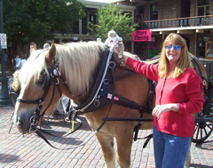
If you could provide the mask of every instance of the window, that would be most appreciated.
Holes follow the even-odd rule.
[[[86,10],[88,11],[86,11],[87,15],[86,17],[82,19],[82,34],[86,34],[90,31],[88,30],[89,22],[90,22],[94,24],[98,23],[97,22],[96,13],[97,13],[97,9],[91,8],[87,8]]]
[[[150,16],[150,20],[158,20],[158,6],[155,2],[155,4],[151,4],[150,7],[150,13],[151,11]]]
[[[209,15],[209,0],[198,0],[197,3],[197,14],[198,16],[202,16]]]
[[[198,1],[198,6],[207,5],[209,5],[209,0],[198,0],[197,3]]]
[[[74,22],[71,26],[72,28],[72,29],[71,33],[78,34],[79,34],[79,21]]]

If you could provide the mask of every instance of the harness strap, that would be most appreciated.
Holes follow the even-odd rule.
[[[126,73],[117,77],[115,77],[115,79],[116,81],[121,79],[126,78],[133,75],[134,74],[136,73],[133,72],[130,72]]]
[[[107,99],[111,99],[112,101],[112,98],[114,102],[120,105],[130,108],[138,110],[145,112],[146,112],[148,108],[146,106],[142,106],[137,103],[133,101],[128,99],[121,96],[116,95],[114,96],[110,93],[107,94]]]
[[[141,120],[140,122],[137,122],[139,123],[135,126],[134,130],[135,134],[134,133],[134,138],[133,138],[135,142],[138,138],[138,133],[142,124]],[[140,118],[143,118],[144,111],[141,111],[140,109]]]
[[[86,111],[89,106],[92,105],[92,104],[96,98],[97,97],[102,85],[104,82],[105,77],[107,74],[108,69],[110,69],[109,66],[110,61],[112,57],[112,52],[110,52],[107,50],[106,50],[103,55],[103,60],[101,60],[101,65],[99,71],[99,72],[96,77],[97,78],[99,79],[98,83],[97,80],[93,85],[92,89],[90,93],[83,103],[82,104],[78,104],[78,106],[74,108],[77,109],[79,113],[82,112],[82,113]],[[106,53],[108,54],[105,54]]]
[[[126,67],[116,66],[116,68],[121,69],[128,71],[129,71],[129,72],[119,76],[116,76],[115,79],[116,81],[130,76],[137,73],[134,73],[136,72],[130,69],[124,68]]]
[[[143,139],[147,139],[146,140],[144,143],[143,148],[145,148],[150,140],[153,136],[153,134],[149,134],[149,135],[143,138]]]

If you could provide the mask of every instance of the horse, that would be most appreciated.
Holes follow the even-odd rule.
[[[134,130],[138,126],[143,130],[152,128],[152,122],[142,122],[142,124],[135,120],[124,120],[108,121],[107,118],[116,118],[120,119],[127,118],[134,119],[139,118],[148,119],[152,118],[151,113],[147,113],[149,110],[148,106],[150,91],[150,85],[148,79],[141,75],[135,73],[130,69],[126,67],[120,66],[116,53],[109,52],[101,42],[77,42],[62,45],[58,44],[52,44],[51,48],[36,51],[31,55],[24,65],[16,74],[17,78],[13,87],[20,92],[15,107],[13,121],[17,126],[19,131],[24,134],[34,132],[40,118],[52,110],[60,98],[64,95],[68,97],[78,104],[77,112],[84,115],[91,129],[96,132],[96,137],[100,144],[107,168],[116,168],[118,163],[121,168],[128,168],[131,164],[131,148],[133,141]],[[135,55],[124,51],[124,55],[135,57]],[[117,154],[114,148],[116,142],[117,148]],[[103,121],[104,117],[107,120]]]

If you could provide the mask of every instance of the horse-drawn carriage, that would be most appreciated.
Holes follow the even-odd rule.
[[[194,133],[193,138],[193,142],[196,143],[203,143],[211,134],[213,130],[213,101],[212,103],[213,95],[213,61],[209,60],[201,60],[206,70],[208,77],[208,88],[206,88],[206,102],[204,103],[203,110],[200,112],[199,112],[197,117],[195,117],[196,124]]]
[[[37,127],[38,122],[43,115],[57,103],[62,94],[79,103],[79,105],[75,110],[80,113],[83,112],[92,130],[97,132],[96,136],[101,146],[104,155],[105,161],[108,167],[115,167],[116,163],[114,147],[114,136],[116,139],[118,156],[120,167],[129,167],[130,163],[130,157],[133,133],[139,130],[139,128],[146,129],[151,129],[151,124],[152,114],[145,112],[150,111],[149,98],[153,90],[150,93],[150,83],[146,77],[136,74],[128,68],[119,65],[112,53],[105,49],[104,44],[95,42],[84,42],[67,45],[54,45],[49,49],[39,50],[32,54],[28,60],[17,75],[17,79],[14,83],[17,91],[20,90],[18,101],[15,108],[14,117],[14,122],[17,123],[18,128],[22,133],[37,132]],[[201,75],[205,77],[204,83],[206,84],[205,96],[207,97],[204,109],[196,118],[196,127],[193,139],[194,142],[202,142],[209,137],[213,129],[213,123],[211,116],[212,90],[211,83],[207,83],[207,77],[205,68],[199,60],[195,57],[191,56],[195,64],[195,69]],[[130,56],[135,56],[129,53],[124,53]]]

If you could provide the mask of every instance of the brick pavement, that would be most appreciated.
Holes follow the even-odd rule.
[[[91,130],[82,115],[81,119],[83,120],[83,126],[75,133],[64,138],[46,136],[51,142],[55,146],[59,148],[68,148],[73,147],[72,149],[66,150],[62,150],[54,149],[49,146],[41,139],[34,134],[28,134],[23,137],[13,125],[11,132],[8,133],[11,123],[11,116],[14,108],[10,106],[0,107],[0,168],[71,168],[103,168],[105,165],[100,149],[100,147],[96,139],[92,134]],[[213,168],[213,132],[212,135],[208,138],[206,143],[198,145],[192,144],[191,154],[192,152],[192,159],[191,168]],[[154,168],[153,145],[152,141],[150,141],[145,149],[142,148],[144,140],[138,140],[133,143],[131,158],[132,158],[132,168]],[[48,124],[44,124],[44,128],[52,130],[56,135],[63,135],[69,131],[69,124],[61,119],[55,119],[51,118]],[[151,131],[139,131],[139,137],[143,137],[149,134]],[[82,147],[76,147],[83,142],[87,139],[89,139]]]

